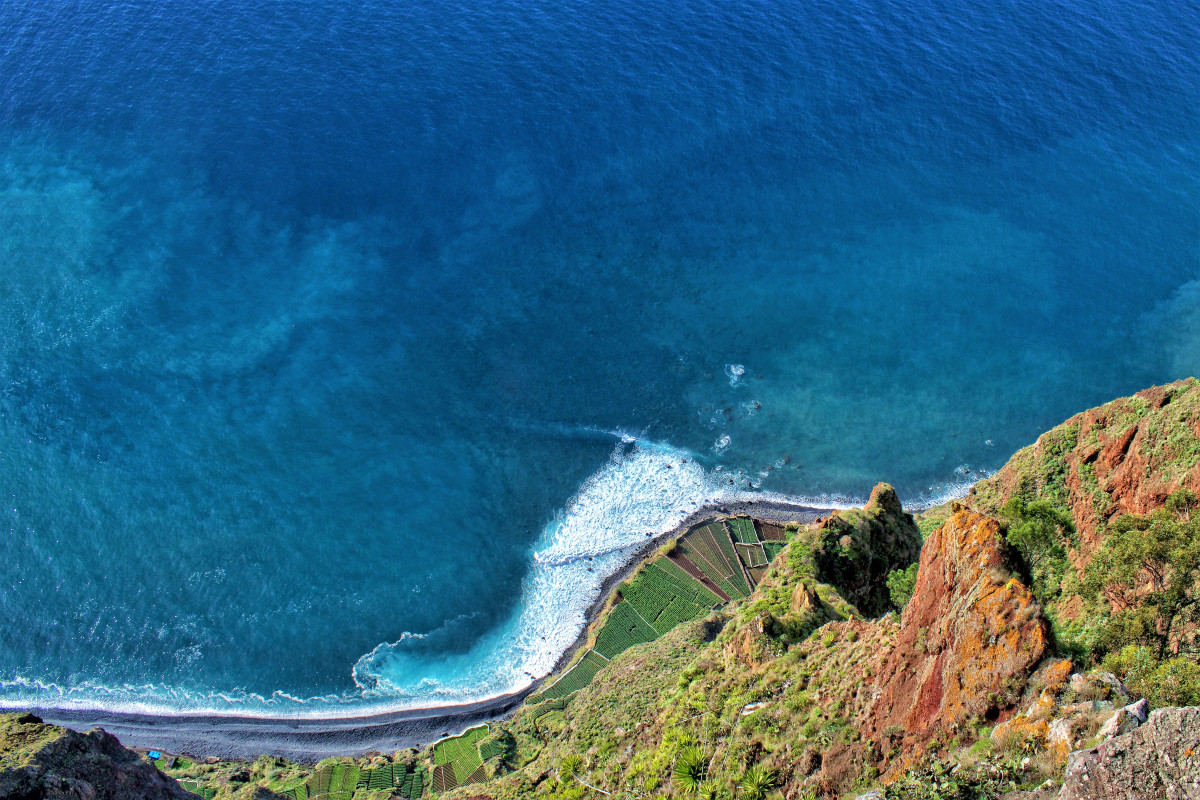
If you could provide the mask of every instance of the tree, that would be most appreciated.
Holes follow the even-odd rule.
[[[1160,661],[1168,652],[1177,656],[1184,644],[1179,629],[1197,621],[1200,599],[1196,584],[1200,576],[1200,515],[1193,514],[1197,498],[1190,491],[1182,490],[1169,497],[1164,507],[1147,516],[1123,515],[1111,525],[1104,542],[1087,567],[1083,586],[1085,593],[1108,604],[1112,613],[1099,641],[1103,650],[1116,650],[1125,645],[1147,644],[1154,648]]]
[[[1019,552],[1029,570],[1033,593],[1043,605],[1058,596],[1067,564],[1067,546],[1071,543],[1076,532],[1071,517],[1044,499],[1028,503],[1014,496],[1002,507],[1001,514],[1009,526],[1005,537],[1007,543]]]

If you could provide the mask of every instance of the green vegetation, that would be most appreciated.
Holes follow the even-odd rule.
[[[1045,606],[1060,596],[1063,579],[1068,569],[1067,548],[1075,544],[1075,529],[1071,516],[1046,500],[1027,502],[1018,496],[1008,500],[1001,509],[1001,517],[1007,524],[1006,540],[1020,555],[1026,567],[1028,583],[1036,598]]]
[[[1110,653],[1103,660],[1102,667],[1118,676],[1135,695],[1145,697],[1153,707],[1172,706],[1188,706],[1200,704],[1200,666],[1192,659],[1178,656],[1161,660],[1152,648],[1141,645],[1127,645],[1120,650]]]
[[[565,697],[588,684],[599,670],[607,663],[608,659],[593,650],[588,650],[568,672],[550,686],[531,698],[532,703],[545,699],[556,699]]]
[[[1195,628],[1200,616],[1200,515],[1194,513],[1198,499],[1190,490],[1182,489],[1169,497],[1163,507],[1148,516],[1122,515],[1110,526],[1103,544],[1096,552],[1086,570],[1082,588],[1085,595],[1104,602],[1112,610],[1099,636],[1096,648],[1101,652],[1112,652],[1130,645],[1143,645],[1152,649],[1157,660],[1169,655],[1196,654]]]
[[[698,747],[689,746],[680,750],[676,757],[675,765],[672,772],[674,780],[689,794],[695,794],[707,777],[708,771],[708,758]]]
[[[898,610],[903,611],[913,593],[919,566],[917,561],[905,568],[892,570],[886,578],[886,585],[892,605]]]
[[[441,740],[435,744],[432,750],[432,759],[434,766],[432,777],[433,791],[438,792],[448,790],[460,785],[478,782],[484,779],[483,769],[483,761],[477,744],[488,735],[489,728],[486,724],[468,730],[461,735]]]

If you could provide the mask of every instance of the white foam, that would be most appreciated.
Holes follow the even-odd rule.
[[[729,385],[736,388],[741,382],[745,372],[745,367],[741,364],[727,364],[724,371],[729,379]]]
[[[521,603],[512,621],[481,641],[466,654],[447,656],[434,663],[406,651],[404,640],[380,646],[361,658],[354,668],[355,679],[364,689],[417,705],[471,702],[526,688],[535,679],[547,675],[585,628],[587,608],[599,598],[604,581],[620,569],[637,548],[679,526],[687,517],[707,504],[722,502],[729,494],[685,451],[645,441],[617,446],[607,464],[587,480],[557,518],[547,525],[534,551],[532,570],[523,585]]]

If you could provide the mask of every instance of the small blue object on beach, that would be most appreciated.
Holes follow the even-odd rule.
[[[147,755],[151,760],[156,761],[162,758],[161,752],[150,750]]]

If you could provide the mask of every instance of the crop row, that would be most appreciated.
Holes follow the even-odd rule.
[[[676,594],[682,596],[702,608],[711,608],[721,600],[707,588],[668,559],[664,557],[651,562],[644,568],[643,573],[647,578],[674,590]]]
[[[755,528],[752,519],[745,517],[736,517],[727,520],[727,524],[732,531],[734,537],[737,542],[743,544],[758,544],[760,540]]]
[[[458,782],[453,769],[449,764],[442,764],[434,767],[432,775],[432,791],[436,793],[444,792],[457,787]]]
[[[627,602],[618,602],[611,610],[604,626],[597,637],[595,649],[601,655],[610,659],[632,646],[657,639],[657,634],[651,626],[637,614]]]
[[[695,530],[679,541],[679,550],[723,591],[732,598],[744,597],[749,593],[741,589],[742,581],[734,582],[734,566],[727,562],[707,527]],[[741,578],[739,569],[737,577]]]
[[[502,755],[505,751],[505,746],[495,739],[482,743],[479,748],[480,756],[484,761],[494,757]]]
[[[488,730],[487,726],[479,726],[471,729],[458,736],[442,740],[435,745],[433,752],[434,763],[438,766],[448,766],[452,771],[458,784],[465,783],[465,779],[483,764],[476,744],[487,735]]]
[[[747,569],[766,566],[767,562],[764,549],[761,544],[747,545],[737,544],[736,549],[740,558]]]
[[[589,684],[599,670],[608,662],[608,661],[593,651],[589,649],[576,665],[551,686],[542,693],[543,697],[550,699],[563,698]]]
[[[657,581],[653,575],[645,577],[640,576],[621,589],[623,596],[660,635],[665,633],[681,621],[693,619],[708,609],[676,591],[673,586]]]
[[[732,571],[731,581],[743,591],[743,596],[750,594],[750,589],[742,572],[740,562],[734,549],[732,541],[728,534],[722,536],[713,530],[712,535],[730,567]],[[719,530],[725,531],[723,524]]]

